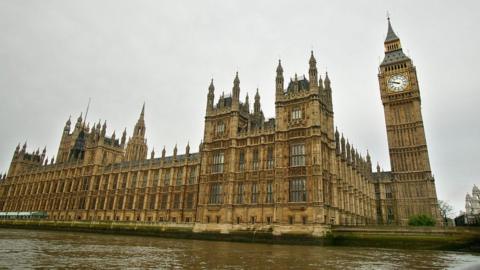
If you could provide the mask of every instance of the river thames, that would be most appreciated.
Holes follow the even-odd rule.
[[[152,268],[159,269],[480,269],[480,254],[461,253],[457,252],[405,250],[352,247],[329,247],[257,244],[172,239],[149,237],[85,233],[6,229],[0,229],[0,268],[26,269],[36,268],[115,269],[121,268],[138,269]]]

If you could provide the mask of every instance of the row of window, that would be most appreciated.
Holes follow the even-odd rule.
[[[76,180],[75,179],[62,181],[55,180],[16,185],[11,188],[13,196],[30,194],[30,195],[68,192],[83,191],[89,190],[90,182],[90,177],[83,177],[83,178]],[[107,176],[102,179],[99,175],[93,178],[92,190],[104,190],[110,189],[115,191],[119,186],[123,189],[141,187],[143,188],[148,186],[148,173],[143,173],[142,181],[140,185],[137,184],[138,173],[132,174],[130,183],[127,187],[128,179],[128,173],[123,174],[116,174],[111,182],[112,177]],[[188,177],[188,184],[192,184],[196,183],[197,175],[197,167],[191,167],[189,176]],[[183,181],[183,168],[177,171],[175,175],[175,185],[178,186],[182,185]],[[159,186],[160,176],[159,170],[154,173],[152,181],[152,186],[155,187]],[[171,178],[170,170],[166,170],[164,176],[164,186],[169,186]],[[5,188],[4,193],[8,194],[8,190]]]
[[[306,182],[305,178],[299,178],[297,179],[290,180],[289,187],[289,202],[307,202],[307,195]],[[209,191],[209,204],[223,204],[223,183],[211,183]],[[239,183],[236,187],[235,192],[235,203],[240,204],[245,203],[245,188],[243,183]],[[259,203],[259,198],[260,192],[257,183],[252,183],[250,187],[250,203]],[[269,181],[266,186],[265,203],[274,203],[274,198],[273,183]]]
[[[306,153],[305,152],[305,146],[302,142],[301,144],[293,144],[290,149],[290,166],[294,167],[299,166],[305,166]],[[212,173],[224,173],[224,152],[217,152],[213,154]],[[272,146],[267,149],[267,158],[266,165],[267,169],[272,169],[274,166],[274,150]],[[260,169],[260,163],[259,150],[255,148],[252,153],[252,169],[256,170]],[[238,167],[240,171],[245,171],[245,151],[239,151],[239,162]]]

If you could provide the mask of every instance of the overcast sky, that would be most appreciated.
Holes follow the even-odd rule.
[[[216,99],[222,91],[230,93],[235,72],[239,72],[242,100],[247,92],[253,97],[256,87],[260,90],[263,110],[267,117],[274,117],[274,81],[277,62],[281,57],[286,78],[308,73],[309,50],[314,50],[320,72],[327,70],[332,81],[335,124],[364,155],[368,148],[374,162],[379,162],[384,169],[389,169],[385,124],[377,77],[379,63],[383,56],[383,42],[387,31],[386,12],[390,12],[394,29],[401,39],[405,51],[412,59],[417,68],[422,99],[423,115],[432,169],[436,179],[438,199],[450,201],[457,211],[464,208],[464,197],[474,184],[480,185],[478,166],[480,159],[480,123],[479,66],[479,1],[201,1],[12,1],[0,0],[0,154],[0,172],[7,170],[16,145],[28,140],[28,151],[47,146],[48,157],[56,154],[64,124],[71,114],[73,122],[85,109],[90,96],[92,100],[87,121],[107,120],[109,135],[115,130],[118,134],[126,127],[130,135],[145,100],[148,145],[155,148],[158,156],[165,144],[169,155],[177,142],[181,154],[187,142],[196,150],[203,135],[203,120],[206,104],[207,89],[211,78],[215,79]]]

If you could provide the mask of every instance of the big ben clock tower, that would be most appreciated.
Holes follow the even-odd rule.
[[[411,216],[421,214],[429,215],[440,222],[434,179],[431,172],[427,145],[421,111],[421,101],[416,69],[411,59],[404,54],[399,37],[394,32],[389,19],[388,20],[388,33],[384,43],[385,49],[385,56],[380,66],[378,76],[382,102],[384,106],[384,110],[392,174],[393,192],[394,219],[398,225],[406,225]]]

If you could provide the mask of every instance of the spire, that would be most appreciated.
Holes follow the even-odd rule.
[[[377,163],[377,168],[376,166],[377,172],[378,174],[380,171],[380,166],[378,162]]]
[[[238,104],[240,92],[240,81],[238,76],[238,72],[237,70],[234,81],[234,85],[232,91],[233,102],[237,102]]]
[[[186,151],[186,156],[189,156],[190,154],[190,149],[189,142],[187,142]]]
[[[140,116],[140,119],[143,120],[144,119],[145,107],[145,103],[144,101],[142,108]]]
[[[166,152],[165,146],[164,145],[162,152],[162,158],[165,158]]]
[[[122,146],[125,145],[126,139],[126,128],[125,128],[122,134],[121,143]]]
[[[316,64],[316,60],[313,53],[313,51],[312,49],[309,63],[309,76],[310,90],[311,90],[315,89],[318,85],[317,78],[318,74]]]
[[[276,71],[277,75],[276,76],[276,96],[277,98],[283,96],[284,87],[284,83],[283,70],[281,63],[281,59],[280,61],[279,59],[278,64]]]
[[[212,77],[210,84],[208,88],[207,103],[207,112],[213,110],[214,98],[214,92],[215,88],[214,86],[213,79]]]
[[[247,92],[245,99],[245,105],[244,103],[245,107],[245,110],[248,112],[250,112],[249,105],[249,96]]]
[[[328,72],[326,72],[325,75],[325,79],[324,83],[325,85],[325,89],[329,89],[330,87],[330,82],[331,84],[328,74]]]
[[[387,35],[385,41],[385,42],[389,42],[399,40],[398,36],[396,34],[393,29],[391,24],[390,17],[387,17],[388,23],[388,30]]]
[[[152,148],[151,155],[151,159],[154,159],[155,153],[154,148]]]
[[[345,140],[342,132],[341,139],[341,155],[343,160],[347,159],[346,158],[346,149]]]
[[[261,108],[260,101],[260,97],[258,87],[256,90],[254,106],[254,113],[260,113],[260,106]]]
[[[336,154],[339,155],[340,155],[340,141],[338,129],[336,126],[335,131],[335,138]]]
[[[178,152],[177,145],[176,143],[173,151],[173,158],[176,159],[177,155],[177,150]]]
[[[106,130],[107,126],[106,124],[106,120],[105,120],[103,125],[102,127],[101,134],[103,138],[106,134]]]

